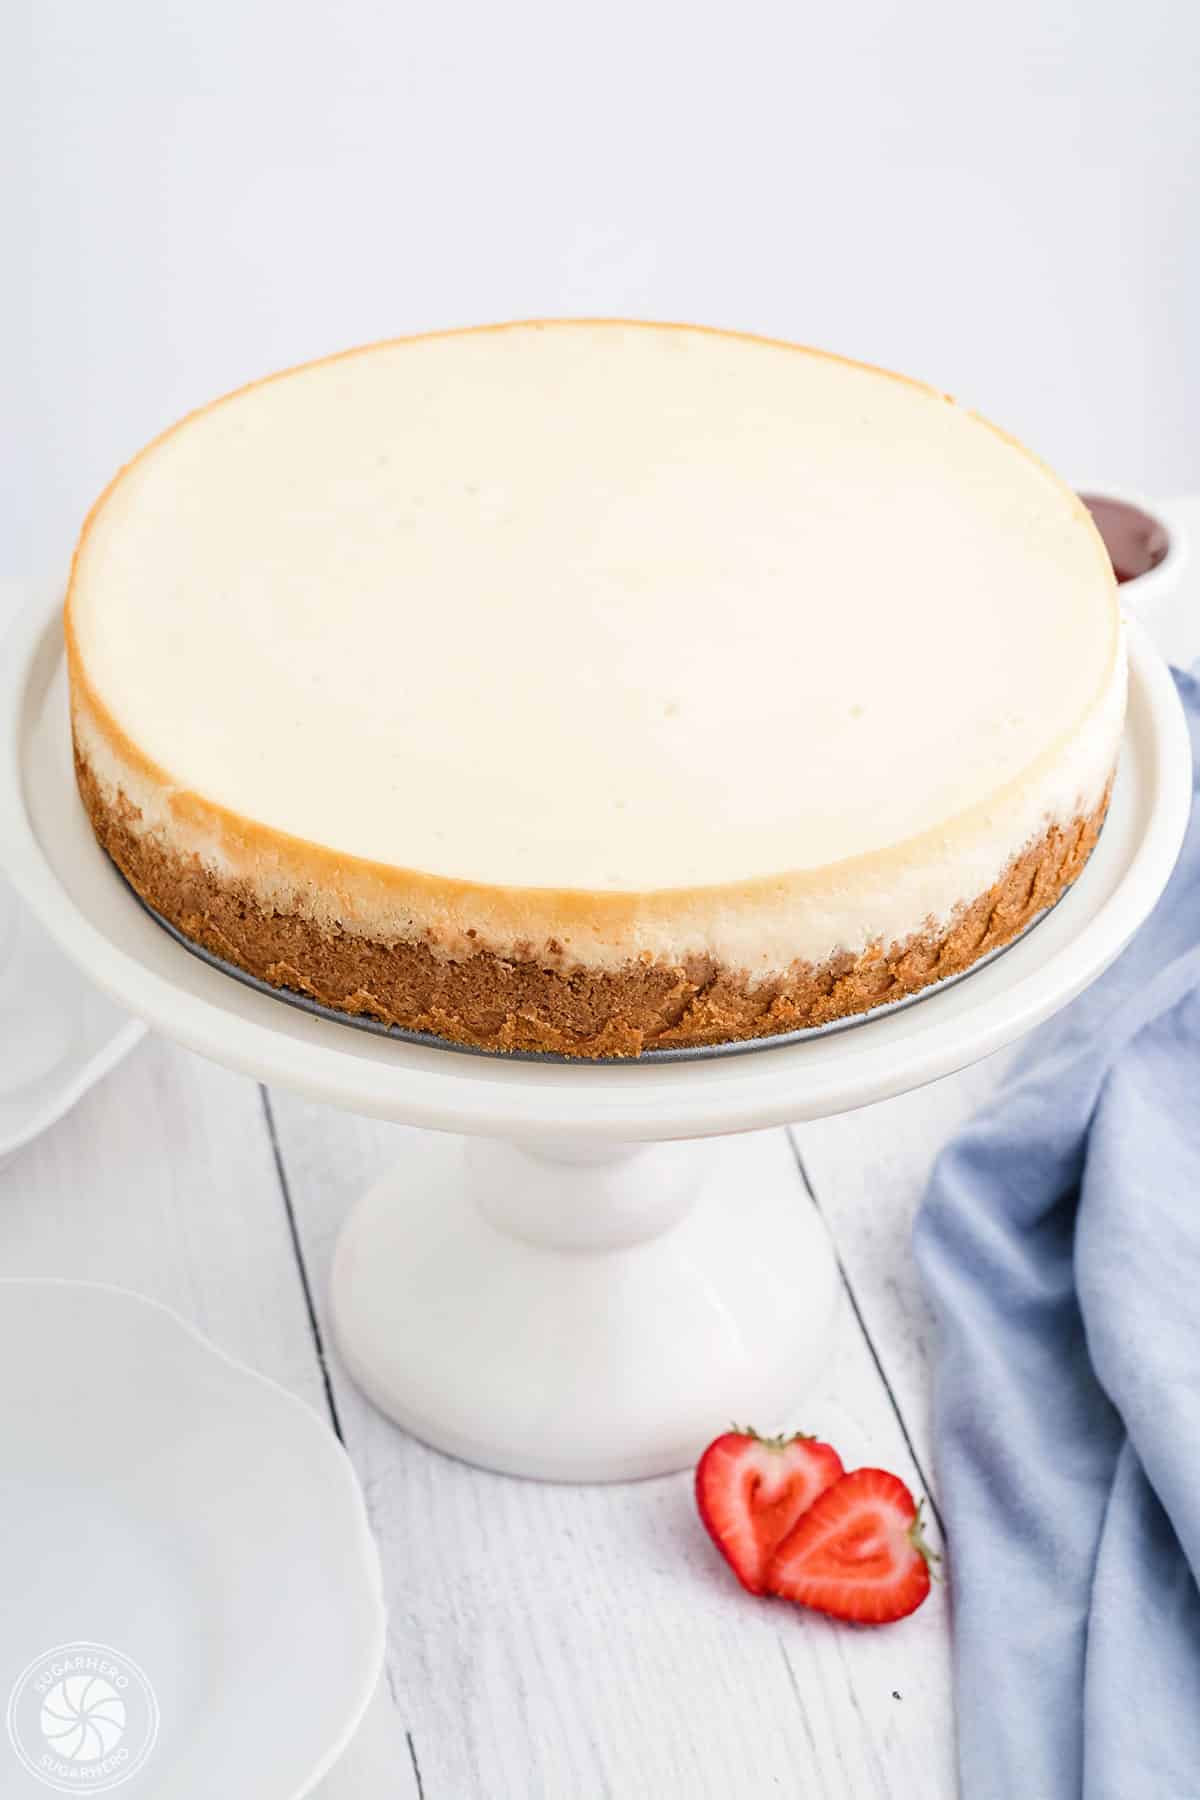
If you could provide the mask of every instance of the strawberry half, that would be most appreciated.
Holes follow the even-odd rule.
[[[696,1499],[701,1520],[745,1589],[758,1595],[767,1591],[766,1569],[776,1548],[817,1497],[843,1474],[843,1464],[834,1448],[805,1435],[762,1437],[750,1428],[735,1427],[708,1446],[698,1464],[695,1482]]]
[[[860,1469],[847,1474],[821,1494],[779,1545],[767,1571],[768,1590],[782,1597],[842,1619],[875,1625],[907,1616],[922,1604],[930,1589],[930,1563],[938,1559],[921,1536],[920,1511],[906,1485],[894,1475],[877,1469]]]

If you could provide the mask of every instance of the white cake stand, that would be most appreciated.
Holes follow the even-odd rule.
[[[217,1061],[331,1104],[447,1133],[416,1192],[401,1174],[385,1176],[353,1210],[337,1246],[332,1310],[340,1348],[354,1377],[382,1410],[432,1445],[498,1470],[549,1479],[609,1480],[663,1473],[686,1465],[729,1417],[789,1417],[821,1360],[839,1293],[835,1262],[813,1208],[800,1205],[783,1135],[733,1135],[860,1106],[942,1076],[1005,1045],[1071,999],[1113,959],[1160,896],[1181,844],[1190,805],[1191,765],[1185,721],[1166,667],[1134,627],[1129,725],[1108,823],[1084,876],[1054,911],[1003,956],[914,1005],[839,1033],[741,1055],[667,1064],[564,1065],[485,1058],[397,1042],[308,1015],[238,983],[181,949],[135,902],[95,843],[73,784],[57,611],[37,610],[16,626],[0,671],[0,857],[35,913],[93,980],[154,1026]]]

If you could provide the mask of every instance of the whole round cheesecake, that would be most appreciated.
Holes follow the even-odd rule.
[[[1033,456],[945,395],[899,377],[790,345],[679,326],[562,320],[386,342],[269,378],[219,401],[166,432],[116,477],[87,520],[72,568],[66,624],[79,787],[99,840],[136,891],[185,937],[253,975],[341,1010],[476,1046],[606,1056],[780,1034],[869,1011],[959,972],[1018,933],[1080,873],[1103,819],[1122,727],[1126,676],[1114,577],[1085,506]]]

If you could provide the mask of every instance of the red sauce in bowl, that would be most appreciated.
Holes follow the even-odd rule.
[[[1169,551],[1169,538],[1165,528],[1159,521],[1127,502],[1091,494],[1080,494],[1081,498],[1091,514],[1108,551],[1119,584],[1132,581],[1158,567]]]

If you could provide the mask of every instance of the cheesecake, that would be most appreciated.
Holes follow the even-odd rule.
[[[938,390],[886,372],[778,341],[684,326],[573,320],[513,324],[383,342],[268,377],[185,417],[120,471],[88,516],[72,564],[65,618],[78,787],[100,844],[144,902],[191,942],[248,974],[336,1010],[483,1049],[603,1057],[770,1037],[864,1014],[968,969],[1051,906],[1082,870],[1104,818],[1124,720],[1125,660],[1113,570],[1085,506],[1014,440]]]

